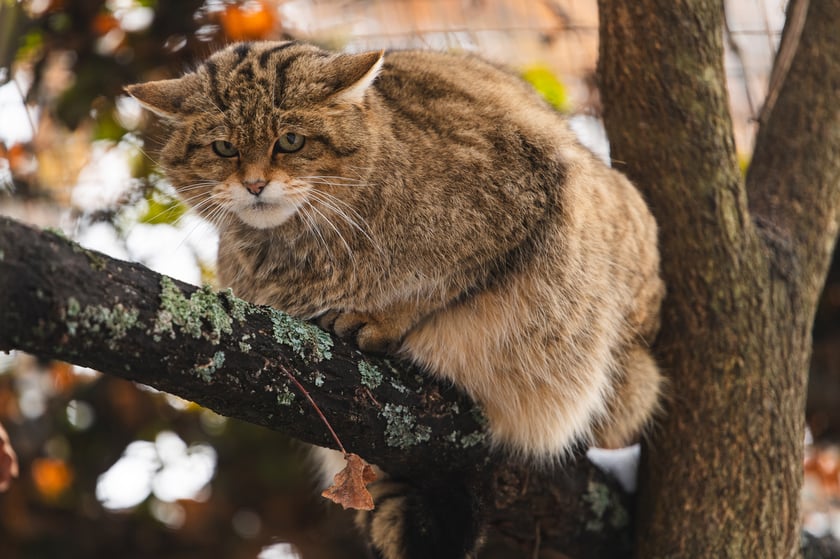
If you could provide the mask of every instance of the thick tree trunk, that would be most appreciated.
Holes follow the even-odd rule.
[[[747,187],[737,167],[725,87],[722,38],[723,10],[721,2],[647,0],[633,3],[599,0],[601,49],[599,68],[606,123],[614,160],[644,191],[660,223],[663,272],[669,290],[657,352],[670,378],[670,398],[646,453],[637,526],[637,556],[645,558],[795,557],[800,553],[799,499],[804,429],[804,397],[813,315],[837,230],[840,177],[837,166],[840,141],[837,101],[840,3],[832,0],[812,1],[799,48],[777,103],[761,132]]]

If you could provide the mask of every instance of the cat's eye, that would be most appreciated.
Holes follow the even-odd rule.
[[[212,142],[211,147],[214,152],[221,157],[229,158],[237,156],[239,152],[235,146],[229,142],[224,140],[219,140]]]
[[[292,153],[301,149],[305,142],[305,136],[291,132],[287,132],[279,137],[275,143],[274,148],[274,154],[281,153]]]

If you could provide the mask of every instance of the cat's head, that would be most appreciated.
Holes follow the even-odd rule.
[[[216,53],[193,72],[178,78],[128,86],[125,90],[145,107],[171,123],[172,131],[161,152],[161,165],[184,199],[203,215],[218,221],[233,216],[254,228],[276,228],[302,209],[313,215],[346,200],[363,181],[376,154],[378,143],[365,97],[382,66],[381,51],[354,55],[329,53],[313,46],[292,42],[238,43]]]

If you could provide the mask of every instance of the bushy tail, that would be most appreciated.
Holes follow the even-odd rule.
[[[481,538],[480,504],[476,493],[466,486],[462,479],[455,478],[443,483],[421,489],[412,485],[391,480],[380,481],[369,486],[375,502],[375,510],[368,512],[359,513],[356,519],[357,526],[363,531],[375,557],[379,559],[467,559],[475,557]]]

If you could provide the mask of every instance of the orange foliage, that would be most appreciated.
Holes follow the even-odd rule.
[[[812,476],[818,479],[823,490],[831,497],[835,498],[840,497],[840,451],[835,447],[820,448],[815,449],[814,455],[808,456],[807,454],[804,466],[806,476]]]
[[[322,496],[340,505],[345,509],[350,508],[358,510],[373,510],[374,506],[373,498],[366,486],[376,480],[377,476],[373,467],[358,455],[353,453],[345,453],[346,467],[335,475],[333,484],[322,492]]]
[[[92,29],[96,36],[99,37],[120,26],[119,23],[115,17],[111,14],[102,12],[96,15],[92,22]]]
[[[26,145],[21,143],[16,143],[7,148],[4,143],[0,142],[0,157],[7,159],[12,173],[16,175],[24,175],[31,172],[33,161],[33,155],[30,148]]]
[[[50,364],[49,371],[53,379],[56,390],[60,393],[66,393],[77,384],[78,377],[73,370],[73,366],[65,362],[55,361]]]
[[[74,475],[71,469],[64,461],[51,458],[37,458],[32,463],[32,477],[37,490],[46,500],[55,500],[63,494],[73,481]]]
[[[239,4],[228,6],[221,16],[221,24],[226,36],[235,41],[264,39],[275,29],[276,20],[275,15],[268,3],[262,0],[258,2],[249,2],[243,5]]]

